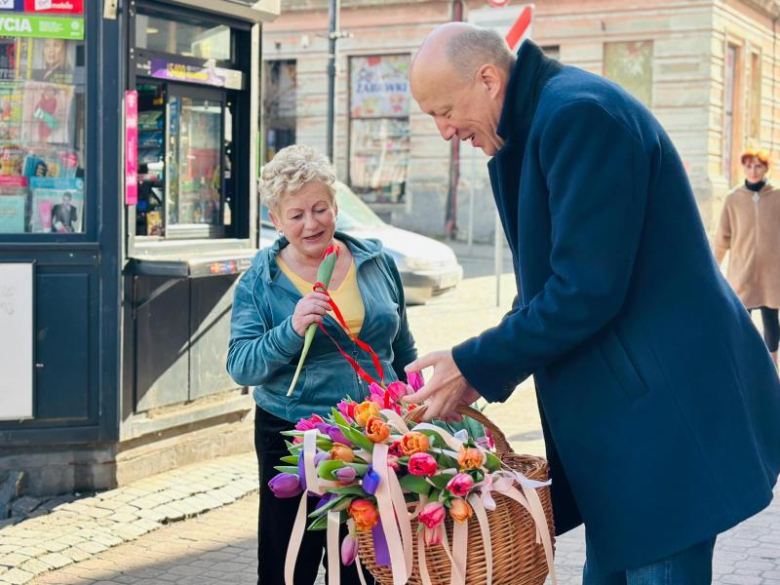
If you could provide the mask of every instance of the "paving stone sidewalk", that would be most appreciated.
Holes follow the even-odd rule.
[[[184,467],[85,498],[59,504],[41,514],[0,530],[0,584],[18,585],[28,582],[38,575],[82,561],[111,548],[136,539],[167,524],[189,518],[231,503],[257,490],[257,463],[253,452]]]

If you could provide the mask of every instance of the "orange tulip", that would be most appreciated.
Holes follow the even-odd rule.
[[[371,501],[363,499],[353,500],[348,509],[348,514],[355,522],[356,527],[358,531],[363,531],[370,530],[379,523],[379,514],[375,506]]]
[[[458,458],[458,462],[461,470],[478,469],[482,466],[483,458],[483,454],[479,449],[472,447],[468,447],[461,446]]]
[[[463,522],[468,520],[472,515],[473,511],[469,504],[464,500],[460,498],[455,498],[450,501],[450,507],[449,509],[451,517],[458,522]]]
[[[365,434],[373,443],[380,443],[388,439],[390,435],[390,427],[384,420],[376,416],[371,416],[368,420],[365,426]]]
[[[423,433],[415,431],[413,431],[406,434],[401,438],[400,447],[404,455],[410,456],[416,453],[427,452],[430,446],[429,438]]]
[[[380,415],[380,410],[377,404],[369,401],[365,401],[355,406],[354,413],[355,422],[360,426],[365,427],[370,417]]]
[[[351,463],[354,461],[355,457],[353,450],[349,447],[340,443],[334,443],[330,453],[333,460],[340,460],[346,463]]]

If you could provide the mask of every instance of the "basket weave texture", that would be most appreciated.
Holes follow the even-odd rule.
[[[492,547],[492,585],[540,585],[544,583],[548,570],[543,545],[536,543],[536,528],[529,512],[511,498],[492,492],[497,508],[493,511],[487,511]],[[514,454],[505,436],[492,422],[479,411],[463,406],[459,412],[476,420],[492,431],[498,457],[507,469],[521,472],[530,480],[547,481],[549,472],[547,461],[539,457]],[[468,535],[467,572],[465,582],[469,585],[479,585],[487,582],[487,566],[484,547],[478,520],[474,515],[468,521]],[[373,540],[371,531],[358,532],[360,561],[381,585],[393,585],[391,566],[376,566]],[[432,585],[447,585],[451,584],[452,568],[448,555],[440,545],[433,545],[425,548],[425,560]],[[554,543],[554,527],[549,487],[537,489],[544,510],[551,539]],[[419,525],[416,519],[412,519],[414,551],[414,568],[408,585],[422,585],[419,566],[417,530]],[[453,520],[448,514],[445,521],[448,542],[453,543]],[[410,514],[417,504],[409,504]]]

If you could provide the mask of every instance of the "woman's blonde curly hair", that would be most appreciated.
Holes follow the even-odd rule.
[[[263,169],[259,189],[263,202],[269,208],[271,212],[278,215],[282,200],[286,196],[295,194],[306,185],[313,181],[319,181],[325,186],[330,196],[331,204],[335,199],[335,191],[334,184],[336,180],[334,169],[326,157],[311,147],[304,145],[292,145],[279,151]]]

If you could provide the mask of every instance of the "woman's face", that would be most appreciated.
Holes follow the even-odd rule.
[[[763,180],[768,170],[768,166],[762,162],[758,157],[748,157],[743,164],[743,166],[746,178],[750,183],[758,183]]]
[[[46,39],[44,42],[43,53],[45,65],[47,69],[53,69],[64,65],[65,43],[62,39]]]
[[[323,254],[332,241],[336,227],[337,208],[327,187],[319,181],[312,181],[295,193],[283,196],[278,214],[269,213],[277,229],[283,232],[290,244],[298,253],[311,258],[321,258]]]

